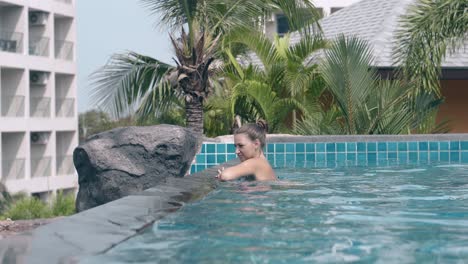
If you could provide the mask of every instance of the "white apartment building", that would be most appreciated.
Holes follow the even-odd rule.
[[[73,150],[78,144],[77,87],[75,51],[76,39],[75,0],[0,0],[0,151],[0,180],[11,193],[22,191],[45,199],[56,190],[75,191],[78,185],[77,178],[72,159]]]
[[[314,5],[318,10],[320,14],[324,17],[326,17],[338,11],[343,8],[360,1],[361,0],[311,0]],[[286,19],[284,15],[280,14],[276,14],[266,22],[265,27],[265,31],[266,35],[271,36],[275,33],[281,35],[289,32],[289,27]]]

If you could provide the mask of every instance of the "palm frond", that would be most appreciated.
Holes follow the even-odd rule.
[[[409,85],[398,80],[380,80],[376,83],[377,87],[372,94],[370,94],[366,101],[366,105],[371,108],[366,109],[366,120],[369,120],[366,125],[364,134],[405,134],[409,133],[410,122],[412,118],[412,112],[408,109],[407,104],[409,97]]]
[[[264,118],[265,114],[263,110],[256,101],[251,98],[248,93],[249,84],[256,83],[255,81],[249,81],[251,83],[243,82],[236,83],[232,90],[231,105],[231,111],[234,115],[238,115],[244,120],[253,121],[259,118]]]
[[[167,26],[172,29],[178,29],[187,22],[192,21],[196,18],[198,5],[202,1],[196,0],[140,0],[143,6],[149,10],[152,14],[158,17],[161,26]]]
[[[145,8],[147,8],[158,20],[160,26],[167,26],[171,32],[178,31],[187,26],[188,41],[191,47],[194,42],[196,30],[200,29],[205,32],[210,36],[217,36],[228,32],[233,28],[241,27],[250,28],[254,25],[257,18],[262,16],[265,12],[265,8],[270,6],[265,1],[259,0],[140,0]]]
[[[228,43],[239,43],[244,45],[258,57],[261,61],[264,67],[268,67],[272,64],[276,62],[280,57],[274,45],[271,40],[264,35],[258,32],[251,29],[240,29],[230,33],[230,34],[226,36],[225,41]]]
[[[318,9],[314,6],[313,1],[307,0],[271,0],[270,2],[273,11],[281,11],[285,15],[288,20],[288,24],[292,32],[299,31],[305,34],[318,33],[320,30],[320,25],[316,22],[320,19],[322,15],[318,11]]]
[[[402,67],[402,71],[405,77],[415,82],[415,87],[414,92],[426,91],[440,95],[438,78],[441,72],[441,64],[443,60],[448,52],[453,52],[467,39],[468,25],[468,4],[466,0],[446,0],[442,1],[424,0],[419,0],[409,8],[407,14],[401,18],[401,28],[397,34],[397,42],[394,54],[398,66]]]
[[[423,91],[412,96],[408,103],[408,107],[411,111],[413,113],[413,117],[411,129],[418,133],[445,133],[449,131],[449,120],[444,120],[437,124],[437,115],[438,109],[443,102],[443,98],[441,98],[430,92]]]
[[[299,61],[302,63],[314,53],[318,51],[327,47],[327,41],[319,35],[308,35],[308,34],[301,37],[300,41],[289,48],[287,56],[292,60]]]
[[[311,83],[316,79],[318,74],[318,70],[314,66],[310,67],[304,67],[303,65],[295,63],[293,64],[288,64],[287,69],[284,74],[284,81],[288,83],[288,92],[291,96],[295,98],[302,95],[306,93],[308,88],[309,88]]]
[[[341,35],[331,46],[326,52],[325,61],[320,67],[324,79],[343,114],[348,133],[353,134],[359,133],[355,125],[362,124],[362,122],[356,122],[357,119],[363,119],[356,115],[363,113],[358,108],[363,107],[363,102],[365,102],[369,94],[375,87],[376,76],[374,71],[369,69],[372,59],[371,51],[367,43],[354,37],[348,38]]]
[[[233,122],[234,115],[231,111],[230,104],[230,97],[222,94],[216,94],[209,98],[204,106],[204,131],[207,136],[214,136],[223,135],[231,133],[231,129]]]
[[[271,130],[273,131],[283,123],[288,115],[294,110],[298,110],[305,111],[305,108],[297,101],[291,98],[279,98],[270,86],[265,83],[247,80],[243,83],[236,86],[233,95],[233,100],[236,105],[243,102],[248,102],[252,106],[251,113],[256,114],[255,118],[263,118],[269,122]],[[234,114],[239,114],[237,108],[233,109]]]
[[[254,27],[255,21],[257,19],[263,15],[266,6],[265,1],[257,0],[205,0],[206,13],[201,15],[208,21],[207,25],[212,33],[213,34],[217,34],[220,32],[226,33],[230,31],[234,28],[250,28]]]
[[[166,113],[172,111],[183,111],[184,107],[183,102],[183,97],[181,93],[177,90],[172,87],[168,82],[161,82],[158,86],[150,90],[142,99],[136,112],[137,121],[142,123],[146,120],[150,120],[155,118],[158,119]]]
[[[346,134],[346,132],[340,125],[337,121],[340,117],[340,113],[335,107],[327,111],[323,111],[313,112],[307,115],[303,119],[296,123],[293,130],[295,134],[304,135],[333,135]]]
[[[125,54],[117,54],[113,55],[107,64],[99,69],[91,75],[91,80],[94,87],[91,98],[93,98],[92,103],[102,108],[110,113],[115,117],[119,117],[127,115],[134,112],[141,99],[154,88],[159,86],[161,82],[163,82],[166,75],[173,67],[150,57],[133,52]]]

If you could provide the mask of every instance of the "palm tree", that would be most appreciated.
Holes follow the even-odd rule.
[[[414,82],[416,87],[415,92],[427,91],[440,96],[439,82],[439,78],[441,71],[441,64],[448,51],[452,53],[463,45],[463,42],[468,39],[468,2],[464,0],[417,0],[415,4],[410,7],[407,13],[401,20],[402,27],[397,36],[397,46],[395,53],[398,65],[402,67],[403,74],[408,79]]]
[[[253,80],[245,80],[245,81],[237,84],[234,88],[232,99],[232,111],[245,120],[250,122],[260,118],[268,121],[269,125],[269,130],[272,132],[279,132],[285,129],[285,121],[287,117],[293,111],[298,110],[303,110],[304,108],[299,102],[292,98],[287,98],[281,97],[273,90],[272,86],[267,83]]]
[[[211,78],[215,73],[216,65],[212,64],[219,56],[219,45],[222,41],[225,34],[239,28],[250,28],[260,24],[265,14],[282,10],[292,23],[293,29],[303,28],[317,14],[312,4],[307,0],[141,0],[148,9],[159,16],[161,25],[167,26],[170,31],[178,33],[178,38],[174,33],[170,35],[175,54],[176,67],[149,57],[131,52],[127,54],[117,54],[112,57],[108,64],[95,73],[93,77],[95,85],[94,96],[96,103],[116,116],[125,115],[136,112],[139,117],[143,118],[169,111],[173,104],[182,100],[185,109],[186,125],[197,133],[203,133],[203,103],[212,92]],[[301,16],[309,19],[300,20]]]
[[[291,112],[297,110],[303,110],[304,108],[299,102],[292,98],[287,98],[281,97],[274,91],[272,86],[266,80],[263,72],[251,65],[245,68],[243,67],[233,58],[232,64],[224,70],[225,76],[222,89],[217,89],[216,94],[208,99],[206,106],[205,131],[208,136],[227,134],[231,132],[238,125],[234,119],[235,116],[239,117],[242,122],[254,122],[260,118],[268,121],[269,125],[269,131],[273,133],[285,130],[285,121]]]
[[[248,120],[255,116],[265,118],[270,124],[275,123],[271,128],[285,128],[285,111],[290,118],[289,126],[296,124],[297,116],[305,114],[308,110],[313,111],[312,107],[322,92],[324,87],[317,80],[321,79],[317,72],[317,65],[310,62],[312,54],[325,47],[327,43],[318,35],[304,33],[298,43],[292,44],[288,34],[282,37],[276,36],[271,40],[265,36],[251,31],[238,31],[226,37],[230,43],[240,43],[246,46],[250,51],[250,56],[255,55],[261,61],[261,65],[243,67],[230,53],[229,46],[225,52],[229,58],[229,63],[225,70],[225,74],[234,90],[234,94],[232,104],[234,113]],[[283,106],[273,111],[273,102],[279,103]],[[274,113],[269,121],[266,113]],[[251,108],[245,106],[246,102],[250,102]],[[263,91],[260,98],[259,91]],[[242,111],[246,108],[250,111]],[[263,103],[260,99],[265,100]],[[283,111],[278,112],[281,108]]]
[[[324,62],[319,65],[320,71],[333,98],[333,105],[322,113],[309,115],[297,125],[296,129],[299,134],[309,134],[313,131],[316,135],[330,133],[337,134],[409,134],[428,118],[432,112],[441,102],[428,93],[422,92],[415,96],[413,101],[409,96],[411,83],[395,80],[383,80],[379,78],[375,70],[370,67],[372,60],[372,53],[367,43],[354,37],[348,38],[344,36],[340,36],[325,53]]]

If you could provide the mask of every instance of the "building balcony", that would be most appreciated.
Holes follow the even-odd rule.
[[[64,156],[57,156],[56,165],[57,170],[56,174],[59,175],[69,175],[74,174],[75,170],[73,162],[73,156],[71,155],[68,155]]]
[[[74,115],[74,102],[75,102],[74,98],[57,98],[56,103],[56,116],[59,117],[73,117]]]
[[[45,37],[31,37],[29,41],[29,53],[30,55],[41,56],[45,56],[45,57],[49,56],[49,38]]]
[[[30,100],[30,116],[33,117],[50,117],[51,115],[51,108],[50,110],[51,104],[50,106],[51,98],[49,97],[31,97]]]
[[[14,96],[2,96],[2,108],[1,115],[5,117],[24,117],[24,112],[25,107],[24,106],[25,96],[16,95]]]
[[[0,30],[0,51],[7,52],[17,53],[21,53],[22,49],[23,33],[17,32],[13,32]]]
[[[5,158],[2,162],[2,179],[3,181],[8,180],[13,180],[24,179],[25,175],[25,159],[21,159],[5,160]]]
[[[46,177],[51,176],[51,164],[52,158],[49,156],[43,156],[45,157],[37,158],[32,158],[31,161],[31,178],[40,177]]]
[[[73,60],[73,51],[74,43],[70,41],[58,40],[56,40],[55,43],[55,57],[56,59],[69,60]]]

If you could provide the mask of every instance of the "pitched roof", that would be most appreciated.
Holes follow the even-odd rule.
[[[394,65],[392,56],[392,52],[395,45],[395,33],[398,29],[398,24],[400,16],[404,14],[406,10],[415,0],[362,0],[344,8],[330,16],[323,18],[320,22],[326,39],[332,39],[341,34],[348,36],[355,36],[368,41],[372,48],[374,53],[374,66],[381,67],[391,67]],[[468,68],[468,41],[465,41],[464,46],[451,56],[447,56],[442,66],[448,68]],[[291,37],[291,43],[297,43],[300,37],[299,33],[293,33]]]

